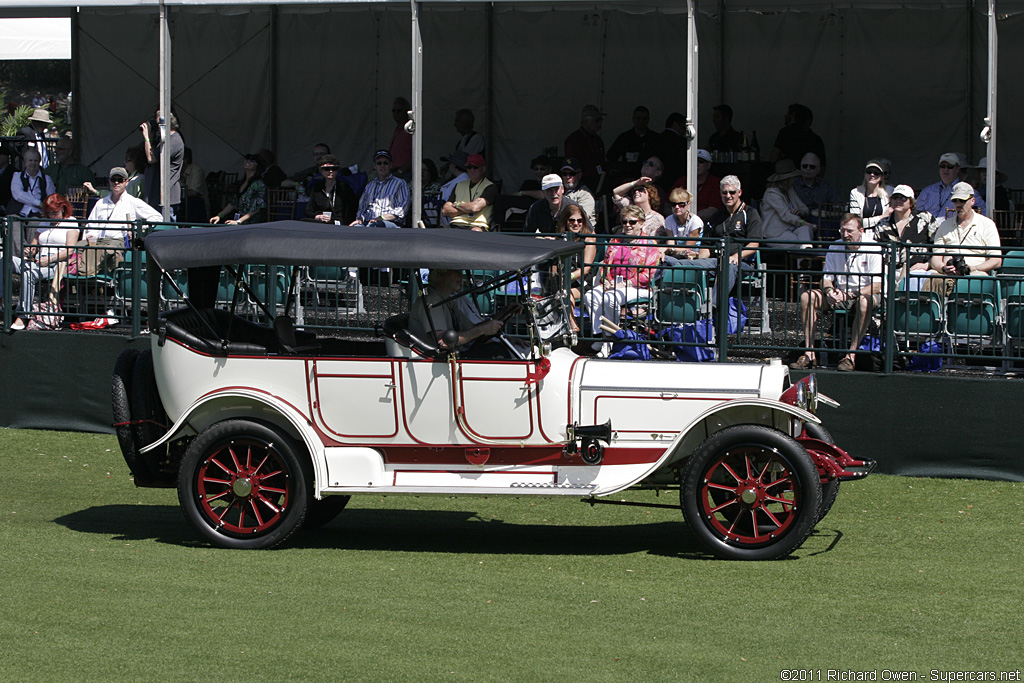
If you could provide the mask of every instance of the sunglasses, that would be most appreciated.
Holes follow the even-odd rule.
[[[126,182],[126,178],[119,176],[115,176],[108,179],[111,184],[118,184]]]
[[[481,166],[475,165],[471,165],[471,164],[464,167],[468,170],[475,170],[481,168]]]
[[[570,176],[570,177],[577,174],[578,173],[582,173],[580,172],[566,169],[559,171],[559,175],[564,176]]]
[[[880,170],[875,168],[865,169],[865,175],[874,176],[880,176],[884,173]]]
[[[955,198],[950,201],[955,204],[965,204],[968,200]]]
[[[950,170],[956,168],[956,167],[947,163],[939,164],[939,168],[943,170]]]
[[[739,191],[737,190],[721,190],[721,192],[720,192],[722,196],[730,196],[737,195]]]
[[[642,187],[637,187],[639,188],[634,188],[633,192],[636,193],[644,193],[648,191],[646,188]]]
[[[584,220],[581,218],[573,218],[571,217],[566,220],[567,224],[583,224]]]
[[[802,164],[800,169],[811,170],[819,168],[819,166],[818,165],[806,164]]]
[[[321,167],[321,171],[325,172],[336,171],[340,170],[341,166],[331,165],[326,165]]]
[[[375,165],[379,166],[383,166],[385,165],[389,166],[391,165],[391,161],[387,159],[383,159],[375,161]]]
[[[671,205],[673,207],[683,207],[687,206],[690,202],[672,202]]]
[[[890,197],[890,203],[901,203],[907,201],[908,198],[901,195],[894,195]]]
[[[624,219],[622,222],[623,225],[635,226],[639,224],[641,222],[637,219]]]

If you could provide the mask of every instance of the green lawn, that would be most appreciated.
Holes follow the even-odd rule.
[[[1020,569],[1024,565],[1023,484],[878,476],[843,485],[836,506],[805,545],[784,562],[740,563],[708,559],[688,532],[678,510],[584,505],[576,500],[521,497],[356,497],[338,519],[319,530],[300,533],[279,550],[232,551],[209,548],[198,540],[180,513],[174,490],[135,489],[112,436],[0,429],[0,461],[3,471],[0,681],[363,680],[555,680],[778,681],[782,669],[848,670],[915,671],[927,681],[931,670],[1016,670],[1022,667]],[[652,494],[628,493],[630,500],[655,499]],[[662,495],[658,502],[677,503],[675,495]]]

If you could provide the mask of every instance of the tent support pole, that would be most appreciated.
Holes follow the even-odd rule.
[[[171,94],[171,39],[169,29],[168,12],[164,0],[160,0],[158,29],[159,35],[159,102],[160,113],[158,121],[160,140],[166,143],[170,134]],[[160,189],[160,199],[164,222],[170,222],[170,155],[162,152],[159,159]],[[162,151],[166,151],[165,145]]]
[[[982,132],[982,137],[986,144],[987,167],[986,172],[986,201],[989,217],[993,217],[996,206],[995,198],[997,179],[997,127],[996,123],[997,109],[998,44],[997,27],[997,18],[995,8],[995,0],[988,0],[988,86],[986,130]]]
[[[423,117],[422,58],[423,48],[419,20],[419,3],[415,0],[410,0],[411,16],[412,96],[412,159],[411,216],[407,225],[414,228],[419,226],[422,213],[422,147]]]
[[[693,206],[696,210],[697,182],[697,162],[696,155],[698,147],[697,135],[698,53],[698,40],[696,24],[695,0],[687,0],[687,89],[686,129],[687,143],[686,166],[687,188],[694,202]]]

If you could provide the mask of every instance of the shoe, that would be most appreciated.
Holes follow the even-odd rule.
[[[849,372],[855,370],[855,366],[853,362],[848,358],[844,358],[839,362],[838,367],[838,371]]]
[[[23,330],[26,328],[26,324],[23,318],[18,318],[12,322],[11,327],[11,331]]]
[[[806,354],[802,354],[794,362],[789,365],[790,368],[800,370],[810,369],[814,367],[815,361],[807,356]]]

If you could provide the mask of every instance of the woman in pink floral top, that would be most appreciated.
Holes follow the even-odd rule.
[[[601,281],[584,294],[583,301],[589,312],[593,336],[602,337],[601,324],[602,316],[617,325],[620,319],[622,306],[628,301],[649,296],[651,282],[657,275],[658,269],[642,266],[656,266],[662,262],[662,254],[655,241],[640,236],[645,217],[643,209],[635,205],[629,205],[621,211],[623,237],[610,245],[603,260],[605,264]],[[593,347],[599,351],[607,351],[606,342],[596,342]]]

